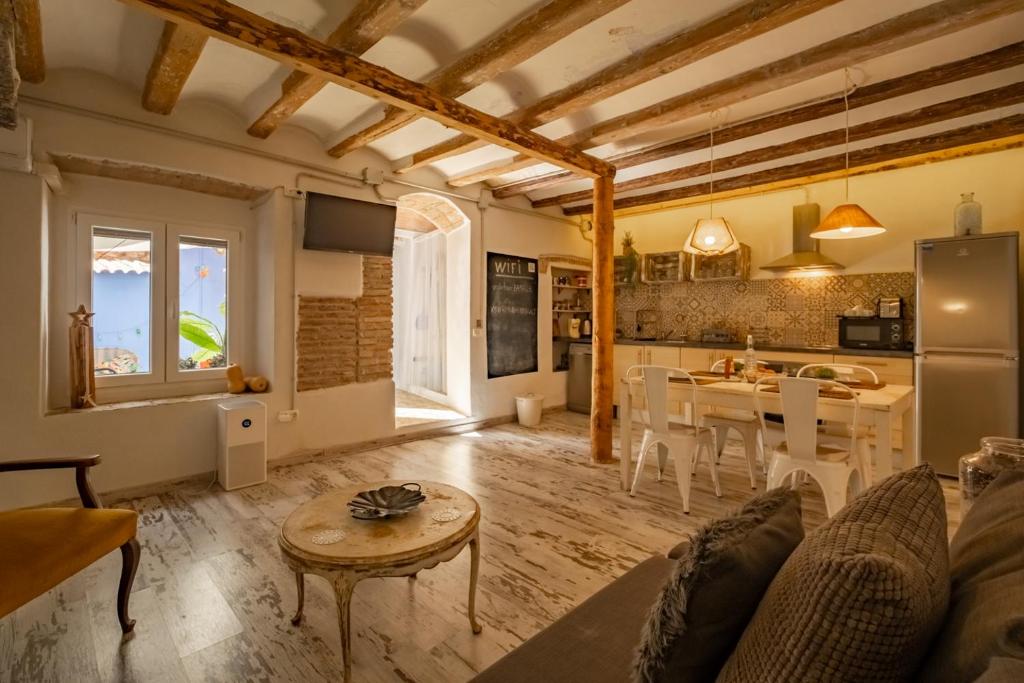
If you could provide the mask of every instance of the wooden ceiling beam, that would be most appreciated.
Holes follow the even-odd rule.
[[[1024,63],[1024,42],[1018,42],[1001,48],[880,82],[859,87],[849,95],[849,105],[852,110],[893,98],[946,84],[1000,71]],[[720,143],[730,142],[843,112],[844,105],[842,96],[819,101],[716,129],[716,141]],[[701,133],[672,143],[653,146],[637,151],[622,153],[607,158],[620,170],[694,151],[708,146],[709,138],[707,133]],[[579,179],[574,173],[563,171],[556,171],[493,188],[495,198],[505,198]]]
[[[849,130],[849,141],[854,142],[904,131],[1024,102],[1024,81],[1016,83],[853,126]],[[714,170],[723,172],[841,145],[845,139],[845,129],[839,128],[834,130],[721,158],[715,160]],[[637,178],[615,184],[614,191],[619,193],[663,185],[708,175],[711,169],[710,162],[705,161]],[[588,200],[593,196],[590,189],[532,201],[533,208],[563,205]]]
[[[845,67],[900,50],[1021,10],[1021,0],[943,0],[821,44],[806,50],[584,129],[558,139],[559,143],[582,150],[628,139],[786,87],[834,72]],[[533,162],[521,155],[506,163],[451,179],[449,183],[457,187],[470,177],[476,182],[533,166]]]
[[[268,189],[234,181],[193,172],[170,169],[133,162],[106,159],[70,154],[51,154],[52,162],[62,173],[95,176],[168,187],[233,199],[252,201],[266,193]]]
[[[21,79],[31,83],[41,83],[45,78],[46,69],[43,45],[41,19],[39,5],[39,0],[14,0],[13,4],[16,30],[15,36],[16,66]]]
[[[552,0],[509,28],[483,40],[480,46],[432,76],[425,84],[445,96],[456,98],[507,71],[580,28],[626,3],[629,0],[593,0],[587,3],[576,0]],[[329,155],[340,157],[400,129],[417,118],[414,114],[390,106],[384,112],[381,120],[339,142],[328,150]]]
[[[892,170],[904,169],[936,162],[962,158],[1024,147],[1024,133],[1012,136],[899,158],[897,160],[852,168],[849,176],[857,176]],[[846,175],[844,169],[837,170],[803,177],[760,184],[722,192],[715,189],[715,201],[761,195],[789,189],[801,189],[810,184],[832,180],[841,180]],[[708,200],[707,196],[669,200],[664,202],[623,209],[616,211],[616,216],[626,216],[656,213],[676,208],[706,204]]]
[[[995,120],[962,127],[939,133],[851,151],[849,157],[851,176],[888,170],[975,154],[1024,146],[1024,114],[1016,114]],[[767,188],[776,189],[843,177],[845,173],[845,155],[837,154],[818,159],[716,180],[714,200],[728,198],[733,191],[763,192]],[[710,183],[698,184],[616,199],[614,205],[616,210],[663,204],[694,198],[694,203],[707,202]],[[591,204],[564,208],[564,215],[583,215],[592,213]]]
[[[220,39],[290,65],[363,94],[427,117],[458,130],[479,136],[489,141],[591,177],[614,177],[614,166],[579,151],[569,149],[549,139],[440,95],[427,87],[318,41],[292,28],[278,24],[223,0],[121,0],[126,4],[142,8],[167,20],[197,28]]]
[[[165,21],[162,34],[147,76],[142,97],[142,105],[146,110],[165,115],[170,114],[177,102],[185,84],[199,58],[208,39],[207,35],[188,27]]]
[[[571,114],[595,103],[781,26],[833,4],[840,0],[751,0],[732,10],[694,27],[686,29],[661,42],[617,62],[585,79],[546,96],[537,102],[505,117],[532,128]],[[459,136],[416,153],[396,166],[394,172],[406,172],[448,157],[464,153],[484,145],[471,136]]]
[[[354,55],[361,55],[385,36],[392,32],[398,25],[423,4],[427,0],[360,0],[350,13],[326,39],[326,44]],[[249,126],[247,131],[250,135],[265,139],[326,85],[328,81],[300,70],[294,70],[282,84],[282,92],[279,98]]]

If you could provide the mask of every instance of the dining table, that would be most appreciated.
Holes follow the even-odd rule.
[[[894,472],[892,431],[895,423],[902,417],[901,467],[908,467],[919,463],[915,437],[914,386],[886,384],[877,388],[853,388],[859,400],[859,426],[868,427],[875,436],[874,455],[875,472],[881,480]],[[671,381],[668,394],[670,405],[685,406],[694,401],[699,413],[714,408],[754,412],[754,383],[704,374],[695,377],[696,385],[687,381]],[[634,400],[643,394],[643,377],[630,377],[621,379],[619,390],[620,486],[627,491],[631,482],[633,426],[635,415]],[[849,422],[851,399],[819,396],[817,417],[825,421]],[[767,391],[762,387],[758,397],[765,413],[783,414],[780,394]]]

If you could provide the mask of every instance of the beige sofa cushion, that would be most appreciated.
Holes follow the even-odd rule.
[[[989,671],[990,661],[1001,660],[995,671],[1016,668],[1021,675],[1016,681],[1024,681],[1024,538],[1024,471],[1006,471],[989,485],[965,517],[950,546],[951,595],[949,612],[920,675],[920,681],[970,681],[986,673],[991,677],[997,674]]]
[[[767,683],[799,681],[904,681],[915,673],[945,613],[949,595],[949,582],[945,509],[942,491],[931,466],[923,465],[892,476],[850,502],[837,515],[809,535],[792,554],[776,576],[717,680],[723,683]]]

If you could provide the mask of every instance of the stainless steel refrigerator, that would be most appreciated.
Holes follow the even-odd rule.
[[[1003,233],[965,237],[921,240],[915,243],[916,279],[915,363],[917,443],[921,459],[932,464],[939,473],[956,477],[959,457],[977,450],[979,438],[987,435],[1018,437],[1019,366],[1018,313],[1018,233]]]

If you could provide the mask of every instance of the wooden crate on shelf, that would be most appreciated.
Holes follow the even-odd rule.
[[[689,255],[681,251],[673,251],[645,254],[642,258],[641,280],[645,283],[652,284],[665,284],[681,282],[687,279],[689,263]]]
[[[634,256],[614,256],[614,272],[613,276],[615,285],[634,285],[639,282],[640,272],[642,269],[642,259],[638,255]]]
[[[749,280],[750,274],[750,246],[741,243],[738,250],[723,255],[713,256],[694,255],[690,263],[690,279],[694,281],[710,281]]]

